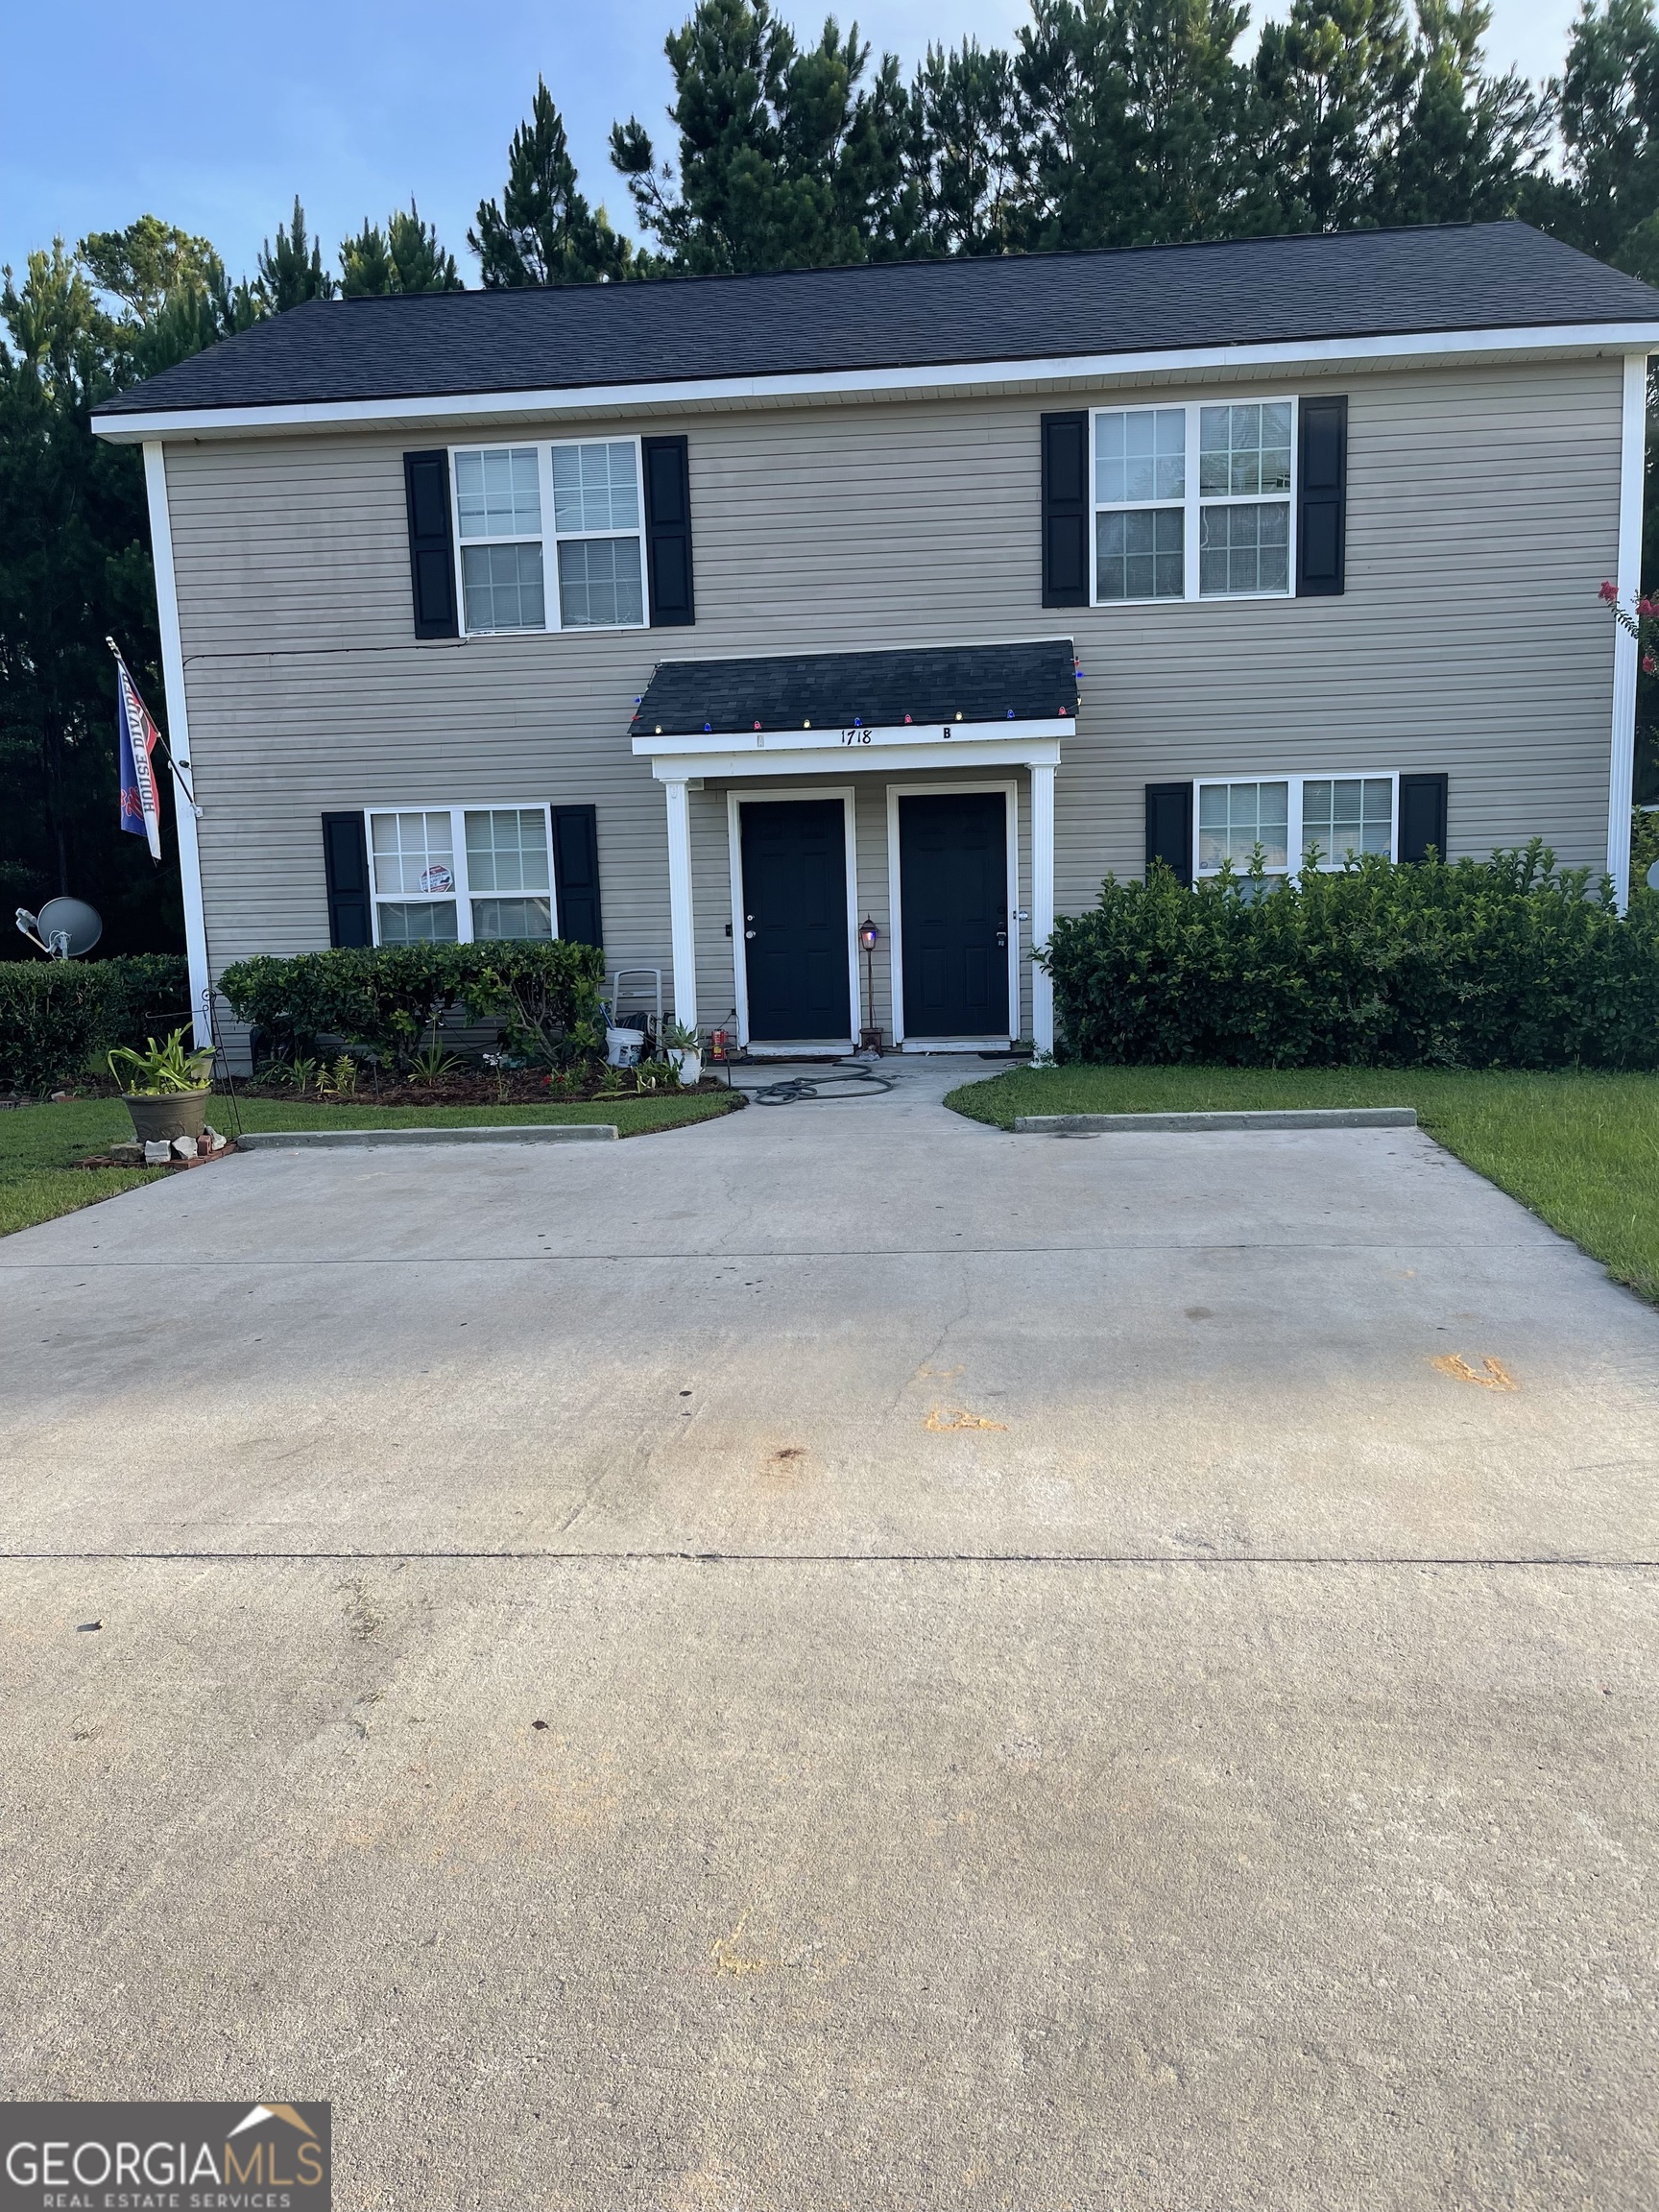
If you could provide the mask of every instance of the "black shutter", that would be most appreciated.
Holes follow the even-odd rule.
[[[1448,777],[1445,773],[1401,774],[1399,781],[1399,860],[1416,862],[1426,860],[1431,847],[1441,861],[1446,857],[1448,795]]]
[[[1145,861],[1148,875],[1155,861],[1165,861],[1184,885],[1192,881],[1192,823],[1193,784],[1190,781],[1145,785]]]
[[[1300,423],[1297,595],[1341,595],[1345,589],[1346,455],[1348,405],[1347,397],[1328,396],[1302,399],[1299,410]]]
[[[338,948],[370,947],[373,942],[364,818],[361,812],[324,813],[322,823],[331,946]]]
[[[1089,414],[1084,410],[1041,416],[1042,468],[1042,604],[1046,608],[1089,605]]]
[[[415,630],[418,638],[456,637],[459,634],[454,560],[450,520],[448,456],[445,450],[405,452],[404,462]]]
[[[596,831],[596,809],[592,805],[554,805],[551,811],[559,937],[598,947],[603,947]]]
[[[691,626],[694,614],[687,440],[685,436],[643,437],[642,449],[651,626]]]

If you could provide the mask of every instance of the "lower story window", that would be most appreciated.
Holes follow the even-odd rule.
[[[1302,865],[1313,852],[1321,869],[1334,869],[1369,853],[1394,858],[1397,848],[1397,775],[1391,774],[1358,777],[1289,777],[1251,781],[1198,781],[1196,795],[1196,874],[1214,876],[1227,863],[1238,874],[1249,870],[1260,849],[1262,868],[1269,874],[1286,874],[1293,854]]]
[[[547,808],[541,806],[369,811],[369,839],[374,896],[376,943],[386,945],[429,941],[549,940],[554,936],[553,878]]]

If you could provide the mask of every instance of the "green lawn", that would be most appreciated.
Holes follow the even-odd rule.
[[[0,1112],[0,1235],[12,1233],[157,1178],[165,1169],[76,1169],[72,1162],[132,1138],[131,1119],[118,1098],[36,1105]],[[471,1126],[519,1123],[610,1122],[626,1138],[702,1121],[729,1111],[742,1094],[695,1094],[563,1105],[426,1108],[422,1107],[325,1106],[287,1100],[239,1100],[242,1126],[250,1130],[322,1127],[431,1126],[448,1121]],[[212,1124],[229,1135],[236,1125],[229,1099],[217,1098],[208,1116]]]
[[[1017,1115],[1372,1105],[1412,1105],[1422,1124],[1438,1142],[1606,1264],[1612,1276],[1659,1303],[1659,1075],[1347,1070],[1248,1070],[1179,1067],[1065,1067],[1019,1070],[953,1091],[946,1102],[963,1115],[1009,1129]]]

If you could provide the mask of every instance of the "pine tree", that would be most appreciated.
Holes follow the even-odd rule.
[[[1480,42],[1490,23],[1490,10],[1479,0],[1417,0],[1418,29],[1410,59],[1410,95],[1396,121],[1389,154],[1379,165],[1374,220],[1396,224],[1502,219],[1515,214],[1528,179],[1542,163],[1548,130],[1548,109],[1527,83],[1513,72],[1498,79],[1485,75]]]
[[[323,269],[320,241],[308,239],[302,206],[297,194],[290,228],[277,227],[275,249],[266,240],[257,258],[258,275],[254,287],[267,312],[279,315],[315,298],[331,299],[336,291],[333,278]]]
[[[530,118],[517,130],[509,149],[509,170],[501,200],[481,203],[467,242],[481,261],[484,286],[491,289],[615,280],[629,275],[631,245],[613,230],[603,206],[594,212],[581,194],[564,123],[540,77]]]
[[[1527,212],[1585,251],[1653,281],[1659,281],[1659,32],[1649,0],[1584,0],[1572,31],[1564,73],[1548,87],[1557,111],[1562,149],[1561,178],[1534,185]]]
[[[905,181],[911,130],[908,99],[895,57],[885,57],[871,85],[861,86],[871,49],[828,18],[816,45],[802,48],[767,0],[699,0],[689,19],[664,41],[677,95],[668,114],[678,132],[678,163],[659,163],[650,136],[635,117],[612,129],[612,163],[627,178],[639,222],[656,239],[661,257],[642,264],[698,274],[820,266],[893,255],[908,249],[915,228],[917,194]]]
[[[342,294],[348,298],[464,289],[453,255],[441,247],[435,228],[422,222],[413,198],[408,210],[394,210],[384,230],[366,218],[360,232],[341,244]]]
[[[123,230],[89,234],[81,240],[75,253],[95,286],[120,300],[139,323],[149,323],[171,295],[186,289],[206,290],[211,269],[220,267],[208,242],[164,223],[153,214],[144,214]]]

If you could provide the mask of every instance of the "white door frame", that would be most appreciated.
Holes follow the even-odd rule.
[[[955,1040],[927,1038],[910,1043],[905,1040],[902,991],[902,894],[898,803],[906,797],[998,792],[1004,796],[1007,863],[1008,1042],[1016,1042],[1020,1036],[1021,990],[1019,902],[1019,787],[1017,780],[888,784],[887,808],[891,998],[895,1045],[911,1051],[944,1051],[979,1048],[985,1038]]]
[[[853,785],[803,788],[798,784],[761,787],[733,786],[728,789],[730,869],[735,1001],[740,1044],[759,1056],[798,1057],[835,1056],[854,1049],[864,1018],[859,986],[857,931],[858,926],[854,789]],[[838,799],[843,804],[848,925],[847,931],[852,1033],[845,1041],[810,1041],[795,1045],[767,1041],[751,1047],[742,863],[740,807],[744,803],[801,803]]]

